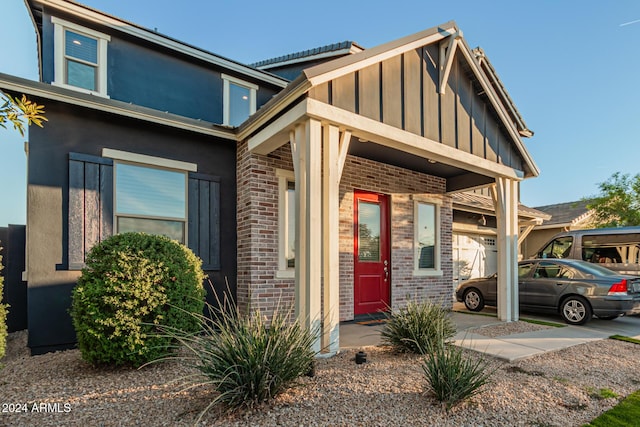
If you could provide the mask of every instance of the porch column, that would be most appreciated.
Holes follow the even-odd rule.
[[[323,272],[323,311],[324,317],[323,322],[322,347],[328,354],[336,354],[339,350],[339,250],[339,185],[351,136],[350,132],[346,131],[341,134],[338,127],[327,124],[323,126],[323,220],[324,236],[323,255],[324,259]]]
[[[518,270],[517,266],[518,256],[518,181],[503,177],[499,177],[491,188],[497,220],[497,246],[498,252],[497,279],[497,310],[498,318],[503,321],[517,321],[519,317],[518,278]]]
[[[322,187],[321,167],[322,163],[321,126],[320,121],[310,119],[296,127],[294,137],[295,148],[294,159],[296,199],[295,206],[297,223],[296,230],[295,297],[296,315],[303,325],[313,332],[321,333],[321,288],[322,254]],[[313,344],[313,351],[320,352],[320,336]]]

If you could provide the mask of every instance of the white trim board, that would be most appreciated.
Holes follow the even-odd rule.
[[[7,90],[83,107],[159,124],[234,141],[238,141],[234,132],[215,129],[213,123],[186,118],[170,113],[164,113],[159,111],[137,106],[133,108],[130,104],[105,98],[82,94],[73,90],[19,78],[0,73],[0,90]]]
[[[102,153],[102,157],[112,158],[112,159],[157,166],[164,168],[184,171],[197,172],[197,164],[164,158],[136,153],[112,149],[107,148],[103,148]]]

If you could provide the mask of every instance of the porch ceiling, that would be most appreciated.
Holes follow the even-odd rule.
[[[447,192],[460,191],[472,188],[484,186],[494,182],[494,178],[476,173],[472,173],[461,168],[405,152],[369,141],[364,142],[353,136],[349,148],[349,154],[352,155],[422,173],[447,179]]]

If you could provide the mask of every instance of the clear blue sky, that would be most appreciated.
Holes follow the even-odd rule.
[[[481,46],[487,54],[527,124],[536,134],[524,142],[541,171],[540,177],[527,180],[521,185],[521,201],[531,207],[577,200],[598,193],[597,183],[604,181],[615,172],[635,174],[640,172],[640,54],[640,9],[640,0],[590,1],[537,0],[528,2],[508,0],[493,1],[461,0],[450,2],[424,0],[398,1],[271,1],[193,0],[182,2],[171,0],[84,0],[84,4],[234,60],[247,63],[344,40],[352,40],[367,48],[452,20],[457,22],[470,46]],[[2,0],[2,23],[0,27],[0,71],[37,80],[37,55],[34,32],[22,0]],[[25,223],[25,157],[22,150],[22,138],[0,130],[0,226],[10,223]]]

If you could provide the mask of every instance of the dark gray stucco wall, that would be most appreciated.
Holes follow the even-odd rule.
[[[105,113],[43,99],[34,100],[45,105],[48,121],[44,129],[32,127],[30,131],[28,166],[27,248],[29,345],[35,354],[73,346],[76,340],[69,313],[71,291],[80,272],[64,270],[67,240],[68,174],[68,152],[74,152],[100,156],[103,148],[108,148],[194,163],[198,165],[198,172],[220,177],[220,190],[221,270],[206,272],[217,290],[224,290],[226,278],[235,297],[236,279],[236,146],[235,142]]]
[[[95,24],[83,22],[71,16],[55,11],[46,9],[43,16],[41,41],[42,47],[42,81],[49,83],[54,82],[54,27],[51,21],[51,15],[105,34],[111,37],[107,50],[107,91],[110,98],[188,117],[221,124],[223,120],[223,81],[220,73],[225,73],[254,84],[258,85],[257,109],[274,96],[280,89],[270,84],[256,80],[188,56]]]

